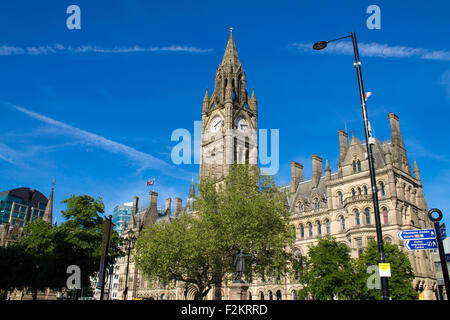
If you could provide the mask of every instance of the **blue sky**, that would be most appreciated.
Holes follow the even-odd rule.
[[[136,194],[147,206],[149,188],[144,184],[147,179],[155,178],[154,191],[159,192],[159,205],[163,207],[165,198],[179,196],[185,203],[192,175],[197,180],[198,164],[175,166],[170,159],[171,149],[178,143],[171,141],[171,133],[179,127],[193,132],[194,122],[201,120],[202,101],[206,88],[213,90],[215,72],[222,58],[231,26],[240,59],[247,74],[247,90],[254,88],[259,104],[259,128],[280,130],[280,169],[276,179],[279,184],[289,184],[291,159],[304,163],[306,176],[311,175],[311,153],[329,159],[332,171],[338,169],[338,129],[353,130],[358,138],[364,139],[356,79],[349,41],[344,41],[319,53],[309,49],[312,42],[336,38],[356,31],[359,43],[365,89],[374,93],[368,101],[368,112],[376,137],[383,141],[391,138],[387,112],[397,113],[411,166],[417,159],[429,207],[441,208],[449,226],[450,207],[448,184],[450,177],[450,147],[447,132],[450,96],[449,3],[444,1],[379,1],[129,1],[30,1],[15,0],[0,2],[0,190],[23,186],[34,188],[48,195],[55,178],[55,209],[57,221],[61,221],[62,200],[73,194],[87,194],[104,199],[109,214],[116,204],[131,201]],[[66,26],[67,6],[77,4],[81,10],[81,30],[69,30]],[[368,5],[377,4],[381,10],[381,30],[369,30],[366,25]]]

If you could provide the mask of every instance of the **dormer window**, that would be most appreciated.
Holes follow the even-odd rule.
[[[353,173],[361,172],[361,162],[358,158],[358,160],[354,160],[353,163]]]
[[[319,200],[318,198],[314,198],[314,207],[315,209],[319,209],[320,205]]]

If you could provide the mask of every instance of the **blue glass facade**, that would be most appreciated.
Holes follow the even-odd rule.
[[[27,221],[31,221],[35,219],[43,217],[48,200],[43,194],[38,191],[27,188],[19,188],[6,191],[0,193],[0,224],[8,223],[12,225],[18,224],[21,228],[25,225]]]
[[[114,230],[118,232],[121,235],[124,224],[126,228],[131,215],[132,209],[132,204],[124,204],[122,205],[117,205],[113,210],[112,217],[112,221],[114,224]]]

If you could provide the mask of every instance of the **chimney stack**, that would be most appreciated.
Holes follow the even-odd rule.
[[[182,205],[182,199],[178,197],[176,197],[175,200],[175,209],[174,213],[175,215],[179,215],[182,211],[183,210]]]
[[[318,156],[313,154],[312,157],[312,179],[313,187],[317,187],[321,176],[322,176],[322,158]]]
[[[299,183],[303,181],[303,165],[294,161],[291,161],[291,182],[290,191],[291,193],[295,193]]]
[[[157,207],[157,203],[158,193],[153,191],[150,191],[150,197],[149,208],[155,206],[153,207]]]
[[[171,212],[171,198],[167,198],[165,201],[165,209],[166,213],[168,209],[169,213]]]
[[[138,209],[139,197],[135,196],[134,196],[132,208],[132,214],[136,215],[138,213]]]
[[[343,159],[345,155],[348,145],[348,137],[347,133],[342,130],[338,130],[339,140],[339,147],[340,145],[339,154],[339,162],[338,167],[341,167],[342,165]]]

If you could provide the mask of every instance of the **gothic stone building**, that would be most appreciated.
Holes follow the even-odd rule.
[[[296,232],[295,251],[300,255],[306,255],[310,246],[316,244],[319,236],[330,235],[351,248],[351,257],[358,257],[370,240],[376,240],[376,232],[366,146],[352,134],[349,142],[346,132],[339,130],[339,161],[337,170],[333,174],[327,159],[323,173],[321,157],[312,154],[312,179],[303,181],[303,164],[291,161],[291,184],[281,188],[287,195],[286,201],[291,213],[291,223]],[[214,90],[210,98],[208,90],[203,98],[200,177],[213,176],[219,179],[228,174],[230,164],[247,160],[251,163],[257,163],[257,143],[246,132],[257,132],[257,102],[254,91],[250,97],[246,89],[246,76],[238,57],[232,34],[230,34],[223,59],[216,72]],[[384,142],[375,139],[373,147],[383,235],[386,242],[397,244],[408,254],[416,276],[413,286],[426,299],[436,299],[437,285],[430,251],[407,251],[397,236],[400,230],[432,227],[427,217],[427,204],[424,196],[418,167],[415,161],[412,174],[399,126],[399,118],[393,113],[388,114],[392,140]],[[171,286],[148,282],[130,262],[128,282],[128,299],[139,298],[150,299],[196,299],[196,289],[192,285],[186,290],[181,282]],[[172,219],[179,215],[191,213],[195,191],[192,183],[186,208],[182,208],[180,198],[173,214],[170,209],[170,199],[166,200],[166,214],[159,216],[156,210],[156,193],[151,192],[149,209],[137,219],[133,213],[128,230],[124,230],[125,238],[131,229],[137,235],[146,225]],[[295,299],[297,290],[302,288],[295,278],[273,279],[264,280],[256,279],[250,284],[249,299]],[[229,289],[225,286],[209,292],[208,299],[228,299]],[[126,257],[120,260],[121,269],[119,296],[123,290],[126,268]],[[231,135],[229,129],[236,129],[237,134]]]

